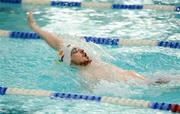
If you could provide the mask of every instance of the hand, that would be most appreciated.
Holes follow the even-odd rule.
[[[35,24],[35,21],[34,21],[32,12],[31,11],[27,13],[27,17],[29,26],[32,28],[33,24]]]

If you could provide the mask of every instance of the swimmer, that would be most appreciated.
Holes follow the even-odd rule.
[[[124,70],[114,65],[109,64],[102,61],[100,61],[92,60],[86,52],[82,49],[77,46],[73,46],[73,44],[68,44],[70,43],[65,44],[63,41],[63,37],[61,36],[59,37],[54,34],[51,33],[43,30],[38,26],[33,18],[33,16],[32,12],[29,12],[27,16],[28,20],[29,27],[34,31],[41,36],[41,38],[47,42],[51,47],[58,51],[60,59],[67,65],[70,66],[74,66],[78,68],[80,73],[83,78],[89,81],[93,82],[97,82],[101,80],[105,80],[111,82],[121,81],[128,82],[129,80],[133,80],[141,84],[146,84],[152,82],[147,78],[144,77],[144,76],[137,73],[133,71]],[[156,82],[161,84],[162,83],[167,83],[170,81],[168,80],[163,80],[159,79],[153,82],[157,83]]]

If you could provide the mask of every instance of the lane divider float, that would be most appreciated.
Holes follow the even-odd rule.
[[[167,111],[176,112],[180,113],[180,105],[178,104],[173,104],[167,103],[161,102],[163,103],[156,102],[152,102],[143,100],[131,99],[127,99],[115,97],[102,96],[88,95],[79,94],[73,93],[55,92],[51,91],[41,90],[36,90],[26,89],[14,88],[0,87],[0,94],[1,96],[6,95],[19,95],[30,96],[49,97],[52,99],[59,99],[72,100],[76,100],[93,101],[103,103],[115,104],[117,105],[128,106],[142,108],[146,108],[157,109]]]
[[[143,39],[145,40],[140,39],[142,40],[128,39],[121,39],[117,37],[111,37],[113,38],[107,37],[102,37],[86,36],[76,36],[78,37],[85,40],[87,42],[92,42],[98,44],[107,45],[116,46],[120,45],[118,46],[153,46],[166,47],[180,49],[180,42],[176,41],[161,41],[153,40],[149,40]],[[37,33],[33,32],[28,32],[12,31],[0,30],[0,36],[5,37],[7,37],[17,39],[40,39],[40,37]]]
[[[108,9],[123,10],[121,9],[136,10],[149,9],[154,10],[158,10],[171,11],[175,11],[179,12],[180,10],[180,6],[163,5],[136,5],[120,4],[116,3],[114,4],[106,2],[79,2],[63,1],[47,0],[0,0],[0,3],[4,3],[17,4],[41,4],[53,6],[60,7],[76,7],[81,8],[79,7],[88,8],[97,8],[102,9],[100,8],[104,9],[104,8]]]

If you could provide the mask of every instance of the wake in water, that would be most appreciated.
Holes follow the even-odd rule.
[[[170,76],[172,77],[168,76],[165,76],[161,77],[157,77],[156,79],[152,79],[149,84],[152,85],[150,84],[154,85],[167,84],[173,82],[180,83],[180,77],[176,77]]]
[[[103,95],[116,96],[126,98],[134,96],[141,97],[142,97],[146,94],[149,95],[153,94],[160,95],[162,95],[160,94],[168,91],[166,90],[171,91],[175,89],[179,89],[180,85],[180,77],[178,76],[164,76],[158,75],[160,76],[155,76],[157,77],[152,76],[151,82],[147,84],[143,84],[141,85],[138,83],[132,80],[131,80],[127,82],[110,82],[103,80],[102,80],[95,84],[97,85],[91,85],[91,92],[95,93],[99,95]]]

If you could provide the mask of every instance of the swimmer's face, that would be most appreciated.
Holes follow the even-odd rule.
[[[77,48],[73,48],[71,52],[71,62],[76,65],[86,66],[92,62],[92,61],[87,55],[84,51],[83,49]]]

